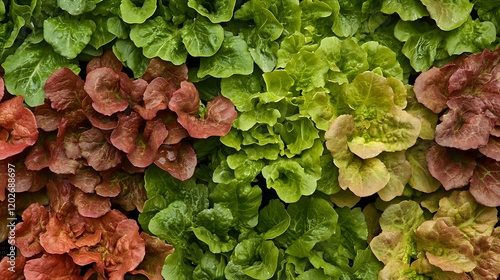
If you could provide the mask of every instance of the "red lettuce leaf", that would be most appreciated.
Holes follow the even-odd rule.
[[[135,112],[131,112],[128,116],[124,114],[120,114],[117,128],[115,128],[111,134],[110,142],[116,147],[127,154],[127,157],[134,166],[141,167],[146,167],[154,162],[157,152],[160,146],[164,141],[168,134],[167,130],[161,119],[155,118],[144,122],[142,118]]]
[[[500,161],[500,137],[498,137],[490,136],[488,143],[486,145],[479,147],[479,151],[484,155],[488,157],[497,161]]]
[[[156,117],[158,111],[166,109],[168,106],[168,102],[172,94],[176,89],[171,85],[167,81],[161,77],[158,77],[151,81],[147,87],[144,93],[143,100],[143,105],[136,105],[133,107],[135,111],[139,113],[142,118],[146,120],[150,120]]]
[[[14,261],[15,263],[14,267],[15,267],[14,271],[10,270],[12,266],[10,262],[10,258],[6,255],[0,262],[0,275],[2,275],[2,279],[5,280],[23,280],[25,279],[24,274],[24,269],[26,262],[26,258],[21,255],[16,256],[16,257]]]
[[[87,117],[88,121],[95,127],[104,130],[109,130],[114,129],[117,125],[118,120],[116,115],[106,116],[98,112],[93,108],[92,103],[92,99],[89,97],[87,97],[83,100],[82,105],[83,111]]]
[[[93,193],[85,193],[78,189],[75,194],[74,203],[76,206],[79,214],[84,217],[93,218],[98,218],[104,215],[111,210],[111,203],[109,198],[99,196]]]
[[[48,178],[46,172],[39,172],[28,170],[24,164],[18,164],[16,167],[16,192],[35,192],[43,189],[46,185]]]
[[[129,102],[123,98],[121,86],[121,76],[112,69],[103,67],[96,69],[88,73],[87,74],[84,88],[93,101],[92,105],[95,110],[100,113],[109,116],[113,114],[124,110],[128,108]]]
[[[486,157],[483,157],[477,160],[477,166],[472,176],[470,183],[470,192],[475,198],[477,202],[486,206],[493,207],[500,207],[500,162]]]
[[[31,257],[41,252],[43,252],[43,248],[39,242],[39,238],[40,234],[44,232],[47,224],[49,221],[49,214],[47,210],[41,205],[37,203],[32,203],[28,208],[23,211],[22,216],[23,222],[17,224],[15,229],[16,235],[16,246],[20,251],[23,256],[27,257]]]
[[[134,220],[129,219],[123,214],[117,210],[112,210],[98,219],[93,219],[87,218],[86,223],[93,228],[98,229],[102,232],[102,238],[100,242],[92,246],[83,246],[73,250],[69,253],[76,264],[83,265],[93,264],[93,268],[101,275],[108,275],[109,279],[124,279],[124,275],[136,268],[143,259],[145,255],[145,243],[139,234],[139,228],[137,224]]]
[[[480,146],[486,145],[488,141],[491,131],[495,124],[484,112],[485,106],[481,99],[474,97],[458,97],[448,101],[447,104],[450,109],[446,114],[441,117],[442,122],[437,125],[435,133],[435,141],[442,146],[455,148],[463,150],[476,149]]]
[[[107,170],[114,167],[118,166],[122,161],[123,153],[121,152],[110,143],[108,141],[104,133],[100,130],[96,128],[92,128],[82,133],[81,134],[79,140],[79,146],[81,149],[83,158],[85,158],[89,166],[93,167],[95,170],[100,171]]]
[[[208,103],[206,112],[204,118],[199,118],[199,94],[194,84],[187,82],[181,82],[181,88],[175,91],[169,103],[169,108],[178,115],[178,121],[188,132],[191,137],[198,138],[207,138],[211,136],[224,136],[230,131],[232,123],[237,118],[237,113],[232,102],[228,99],[222,96],[218,96]]]
[[[162,268],[166,257],[174,252],[174,249],[172,245],[166,243],[162,240],[157,237],[151,236],[145,232],[141,232],[140,237],[145,241],[146,253],[144,260],[140,264],[135,270],[130,273],[134,275],[141,274],[145,276],[150,280],[162,280],[163,278],[161,274]]]
[[[173,177],[178,179],[182,181],[186,180],[192,177],[194,173],[197,162],[197,157],[195,152],[190,143],[183,140],[180,144],[174,145],[162,145],[159,150],[157,157],[154,163],[159,167],[164,170],[170,173]]]
[[[101,177],[99,173],[92,168],[88,167],[84,167],[77,170],[75,174],[68,177],[69,182],[76,187],[85,193],[94,193],[96,186],[101,183]]]
[[[187,81],[188,77],[188,67],[184,64],[177,66],[170,62],[162,60],[158,58],[154,58],[150,60],[148,67],[142,77],[145,80],[149,82],[158,77],[162,77],[166,80],[177,89],[181,87],[180,86],[182,81]]]
[[[490,94],[500,94],[500,50],[492,51],[485,49],[483,52],[470,55],[465,58],[460,60],[459,68],[449,77],[448,86],[449,97],[454,98],[460,96],[479,96],[486,95],[486,100]]]
[[[28,260],[25,265],[24,270],[24,274],[26,279],[49,280],[57,279],[74,280],[80,280],[82,279],[80,275],[81,271],[81,268],[73,262],[72,258],[66,254],[56,255],[43,254],[40,258],[36,258]]]
[[[189,136],[187,131],[177,120],[177,115],[173,112],[169,110],[159,112],[158,116],[162,121],[167,129],[168,133],[166,138],[162,144],[177,144],[183,139]]]
[[[51,158],[49,147],[48,143],[45,142],[46,135],[42,133],[38,138],[37,142],[31,147],[26,156],[24,162],[25,166],[30,170],[38,171],[49,166]]]
[[[448,81],[450,77],[461,65],[462,58],[461,58],[447,64],[440,68],[434,67],[420,74],[416,79],[414,85],[414,90],[417,100],[435,113],[439,113],[446,109],[447,107],[446,103],[448,99]]]
[[[87,95],[84,89],[84,81],[69,68],[63,67],[53,72],[44,85],[44,91],[47,97],[50,101],[51,107],[57,111],[70,110],[81,108],[81,102]]]
[[[24,107],[24,98],[21,96],[17,96],[13,98],[0,103],[0,149],[2,152],[0,155],[0,161],[21,152],[27,147],[32,145],[36,142],[38,135],[37,123],[34,115],[30,110]]]
[[[121,82],[129,86],[124,88],[122,84],[122,88],[126,93],[127,97],[129,101],[129,107],[133,107],[143,102],[144,94],[149,84],[148,82],[142,79],[138,79],[125,81],[125,79],[129,76],[123,75],[122,76],[123,78]]]
[[[86,69],[86,73],[89,73],[94,70],[105,67],[113,70],[117,73],[121,72],[123,68],[122,64],[114,54],[111,50],[105,50],[103,54],[101,56],[92,58],[87,64]]]
[[[471,178],[476,167],[475,154],[470,152],[458,150],[456,149],[443,147],[438,145],[433,145],[429,150],[426,156],[426,160],[428,164],[429,171],[433,177],[440,181],[444,188],[447,190],[458,188],[468,185]]]
[[[55,141],[47,141],[47,138],[45,143],[46,143],[50,152],[50,157],[49,170],[57,174],[75,174],[76,170],[81,167],[81,163],[77,160],[69,158],[66,153],[63,145],[54,140]]]
[[[58,112],[51,108],[50,102],[47,98],[43,105],[35,107],[34,114],[36,119],[37,127],[47,132],[51,131],[55,131],[58,127],[61,122],[64,115],[62,112]]]
[[[119,205],[124,211],[131,211],[136,209],[140,212],[142,212],[144,204],[147,199],[144,181],[144,176],[142,173],[132,174],[122,171],[110,170],[102,173],[103,182],[97,186],[96,191],[100,196],[112,197],[111,202],[116,205]]]
[[[132,112],[129,114],[118,114],[118,120],[117,127],[112,131],[110,139],[111,143],[118,149],[126,153],[130,153],[133,149],[135,145],[136,138],[139,132],[140,127],[143,123],[143,120],[138,113]]]

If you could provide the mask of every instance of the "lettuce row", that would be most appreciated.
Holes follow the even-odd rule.
[[[379,277],[385,279],[459,279],[497,279],[500,274],[500,262],[495,258],[500,252],[499,226],[495,227],[498,213],[496,208],[479,205],[469,191],[454,191],[450,193],[445,193],[438,199],[433,199],[435,207],[428,207],[429,200],[423,200],[421,208],[418,202],[405,200],[391,205],[385,209],[380,218],[380,226],[383,231],[370,241],[370,247],[379,260],[384,263],[384,267],[379,273]]]
[[[378,272],[382,267],[368,248],[367,238],[368,232],[364,215],[359,208],[335,208],[327,198],[319,196],[303,197],[295,203],[285,204],[277,199],[265,201],[260,187],[250,182],[233,184],[206,182],[200,176],[182,182],[157,167],[151,166],[146,171],[145,180],[148,199],[144,205],[144,210],[138,218],[143,229],[159,237],[174,246],[175,252],[165,259],[162,274],[165,278],[172,277],[176,279],[278,279],[311,279],[316,276],[322,279],[338,278],[361,279],[376,279]]]

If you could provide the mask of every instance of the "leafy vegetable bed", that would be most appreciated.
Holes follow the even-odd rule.
[[[0,237],[6,252],[0,263],[1,279],[277,279],[497,279],[500,274],[500,231],[497,208],[500,204],[500,2],[483,0],[322,0],[213,0],[144,0],[13,0],[0,2],[0,61],[3,72],[0,82]]]

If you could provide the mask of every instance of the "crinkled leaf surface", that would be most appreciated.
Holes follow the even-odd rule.
[[[22,96],[18,96],[0,103],[0,145],[2,152],[0,156],[0,160],[2,160],[22,152],[25,148],[34,145],[38,137],[37,123],[34,115],[29,109],[24,107],[24,99]]]

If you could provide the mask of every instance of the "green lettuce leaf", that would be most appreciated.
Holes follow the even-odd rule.
[[[228,185],[224,184],[218,184],[210,194],[210,200],[215,203],[230,210],[233,218],[232,226],[241,230],[250,229],[256,226],[258,222],[258,213],[262,198],[262,190],[256,186],[252,186],[248,183],[233,184]]]
[[[138,219],[142,227],[147,229],[150,221],[158,212],[166,208],[174,202],[179,201],[184,203],[190,210],[193,215],[195,215],[203,210],[208,208],[209,204],[207,187],[203,185],[195,183],[194,179],[183,181],[174,178],[167,172],[154,165],[152,165],[146,169],[144,180],[148,199],[144,204],[144,208]]]
[[[399,21],[395,26],[394,31],[394,36],[404,43],[403,47],[401,51],[410,61],[411,66],[418,72],[426,71],[433,66],[435,60],[440,59],[441,52],[443,52],[444,38],[441,34],[441,30],[435,26],[434,26],[422,21],[410,22]]]
[[[463,53],[478,53],[489,47],[496,39],[496,29],[493,23],[488,21],[480,21],[479,19],[473,20],[470,16],[459,28],[452,30],[448,35],[447,33],[446,43],[444,47],[450,56],[453,55],[459,55]]]
[[[295,86],[296,90],[303,90],[308,91],[318,87],[323,87],[325,84],[325,75],[329,68],[325,61],[321,59],[313,53],[305,50],[301,50],[296,54],[291,56],[290,60],[285,67],[285,70],[295,82]]]
[[[215,253],[228,252],[234,249],[237,242],[235,239],[228,235],[228,232],[234,219],[230,210],[218,203],[215,203],[213,208],[206,209],[202,211],[196,216],[192,230],[195,236],[201,241],[208,245],[210,252]]]
[[[168,279],[170,277],[181,280],[191,280],[193,276],[193,268],[190,264],[186,263],[185,258],[186,253],[180,249],[175,249],[174,253],[167,256],[164,262],[164,265],[161,273],[164,279]]]
[[[68,0],[58,0],[57,5],[62,9],[66,11],[70,14],[74,16],[83,14],[89,12],[90,12],[96,8],[96,4],[102,1],[103,0],[89,0],[91,1],[83,0],[72,1]]]
[[[263,233],[263,238],[267,240],[276,238],[285,232],[288,228],[291,222],[291,218],[285,208],[285,205],[277,199],[273,199],[259,212],[259,221],[256,227],[256,231]]]
[[[81,52],[90,41],[93,33],[96,28],[96,24],[90,20],[78,20],[75,18],[61,16],[46,19],[43,24],[43,32],[44,38],[54,49],[57,53],[69,59],[73,59]]]
[[[224,39],[224,30],[221,25],[213,23],[203,17],[199,17],[190,21],[185,21],[183,26],[180,31],[181,32],[182,40],[189,54],[196,57],[209,57],[214,55],[218,51],[222,44]]]
[[[156,5],[157,1],[153,0],[144,0],[141,6],[136,6],[134,1],[128,0],[121,0],[120,9],[120,14],[123,21],[129,24],[142,24],[155,13],[157,7]]]
[[[247,45],[244,39],[239,36],[235,36],[226,31],[224,40],[221,47],[216,54],[210,57],[202,58],[200,61],[200,67],[197,75],[201,78],[208,75],[219,78],[226,78],[236,74],[245,75],[251,74],[253,71],[253,61]]]
[[[196,280],[219,279],[224,279],[224,271],[227,262],[225,257],[221,255],[217,255],[210,252],[206,252],[201,259],[200,263],[196,267],[193,272],[193,279]]]
[[[384,0],[382,3],[381,9],[380,11],[387,14],[391,14],[396,13],[400,16],[402,20],[407,21],[414,21],[425,16],[428,16],[429,14],[425,7],[420,0],[406,0],[398,1]]]
[[[320,242],[329,239],[335,232],[338,219],[338,214],[334,210],[329,202],[323,199],[311,197],[303,197],[296,203],[290,204],[287,209],[291,219],[290,225],[285,233],[277,237],[274,241],[280,246],[286,248],[286,253],[293,256],[300,257],[307,257],[314,246]]]
[[[215,23],[226,22],[230,20],[233,16],[233,12],[236,4],[236,0],[217,0],[213,1],[201,0],[188,0],[188,6],[196,10],[200,14],[208,18],[211,22]]]
[[[131,26],[130,38],[136,46],[143,49],[143,54],[148,58],[160,57],[163,60],[169,61],[176,65],[182,64],[186,61],[187,53],[185,46],[182,42],[181,33],[175,26],[161,17],[158,16],[147,20],[143,23]]]
[[[421,0],[422,4],[426,6],[426,8],[429,13],[430,17],[436,21],[437,26],[441,29],[445,31],[449,31],[459,27],[466,21],[470,14],[473,8],[473,4],[468,0]]]
[[[258,236],[251,236],[238,243],[235,248],[225,269],[225,275],[226,279],[231,280],[271,279],[277,268],[279,250],[272,241],[265,240]]]
[[[191,231],[192,219],[192,211],[189,209],[187,204],[179,200],[180,201],[175,201],[170,204],[164,209],[158,212],[150,221],[148,227],[149,231],[160,238],[180,249],[187,249],[190,243],[190,239],[194,235]]]
[[[416,249],[413,240],[414,236],[413,231],[425,221],[423,212],[418,203],[411,201],[403,201],[399,203],[390,205],[382,214],[380,219],[381,233],[373,238],[370,243],[370,247],[377,258],[387,266],[394,262],[399,263],[410,264],[411,259],[417,255]]]
[[[2,65],[5,71],[4,78],[6,88],[11,94],[24,96],[26,104],[33,107],[43,104],[45,98],[45,94],[43,88],[48,77],[56,70],[63,67],[67,67],[77,74],[79,73],[80,69],[76,61],[66,59],[57,53],[53,51],[52,47],[45,42],[41,42],[37,44],[25,41],[12,55],[8,56]]]
[[[135,78],[142,77],[149,65],[150,59],[144,56],[141,49],[135,46],[135,45],[132,41],[123,39],[118,39],[115,43],[112,48],[113,52],[118,59],[127,67],[131,69]]]

